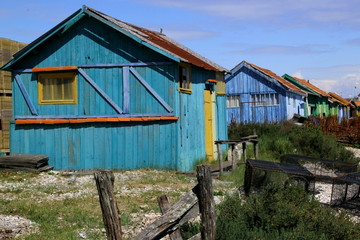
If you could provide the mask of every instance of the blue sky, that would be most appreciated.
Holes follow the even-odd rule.
[[[31,42],[77,10],[86,5],[120,20],[153,30],[163,29],[163,33],[220,65],[230,70],[243,60],[253,63],[261,67],[269,69],[281,76],[285,73],[306,79],[320,88],[328,92],[333,91],[344,97],[351,97],[360,93],[360,6],[358,0],[231,0],[99,0],[64,0],[60,1],[44,0],[1,0],[0,11],[0,36],[25,43]]]

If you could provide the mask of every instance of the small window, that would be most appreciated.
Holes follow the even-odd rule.
[[[187,93],[191,93],[191,75],[190,66],[182,65],[180,65],[179,68],[179,91],[182,92]]]
[[[76,74],[77,73],[71,72],[61,73],[42,73],[38,75],[38,100],[39,104],[76,104],[77,102]]]
[[[251,100],[252,106],[274,106],[279,105],[279,98],[278,93],[269,93],[267,94],[252,94],[251,96]]]
[[[240,107],[240,95],[230,95],[232,96],[227,96],[226,99],[227,107],[230,108]]]

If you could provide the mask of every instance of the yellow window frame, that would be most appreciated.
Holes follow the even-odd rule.
[[[179,92],[190,94],[192,93],[192,85],[191,72],[191,68],[190,64],[180,64],[179,67],[179,82],[178,80],[179,86]],[[186,69],[186,74],[185,79],[182,80],[183,76],[184,78],[183,69]],[[183,81],[185,80],[186,82]]]
[[[55,72],[51,73],[38,73],[38,103],[41,104],[77,104],[78,100],[77,93],[77,83],[76,72]],[[71,94],[70,92],[71,97],[66,99],[65,87],[66,83],[64,83],[65,79],[70,79],[70,88]],[[52,83],[59,81],[63,81],[63,84],[51,84],[49,79],[52,79]],[[51,91],[46,98],[44,95],[44,92],[46,89]],[[56,89],[60,93],[61,97],[56,99]]]

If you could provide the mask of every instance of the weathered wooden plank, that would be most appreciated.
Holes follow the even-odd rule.
[[[130,94],[129,77],[129,67],[123,67],[123,109],[124,113],[129,113],[130,109]]]
[[[168,199],[166,195],[162,195],[158,197],[157,200],[160,207],[161,211],[163,214],[170,209],[171,206]],[[182,237],[179,229],[176,229],[175,231],[169,234],[170,239],[173,240],[180,240],[184,239]]]
[[[15,80],[25,100],[25,101],[29,108],[32,114],[33,115],[37,115],[37,112],[33,104],[25,87],[19,75],[15,75]]]
[[[219,163],[219,175],[222,176],[223,174],[223,157],[221,149],[221,143],[216,143],[218,153]]]
[[[196,193],[198,192],[198,185],[181,198],[182,199],[169,208],[168,211],[159,218],[149,225],[140,233],[133,239],[138,240],[147,240],[158,239],[168,234],[169,229],[176,228],[176,225],[180,223],[181,218],[185,216],[196,204],[198,200]]]
[[[121,226],[121,222],[119,212],[113,191],[114,185],[114,180],[115,178],[113,173],[109,171],[102,171],[94,173],[94,177],[96,182],[97,189],[99,194],[99,199],[102,211],[103,220],[105,227],[108,240],[118,240],[122,239]]]
[[[190,238],[187,240],[201,240],[201,233],[199,233]]]
[[[78,71],[92,87],[108,102],[119,114],[123,113],[122,109],[102,90],[91,78],[92,77],[88,76],[84,70],[80,68],[78,68]]]
[[[157,92],[146,82],[136,70],[132,67],[130,67],[130,71],[139,81],[155,98],[169,113],[173,112],[173,110],[165,101],[161,96],[159,96]]]
[[[206,240],[215,240],[216,236],[216,219],[215,204],[213,196],[213,190],[211,174],[210,165],[201,165],[197,167],[197,176],[199,187],[199,195],[198,195],[200,211],[201,221],[201,239]]]

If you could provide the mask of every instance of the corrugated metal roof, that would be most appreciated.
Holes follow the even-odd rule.
[[[15,58],[1,68],[9,71],[12,65],[50,37],[60,31],[64,31],[86,14],[99,20],[128,36],[141,43],[176,61],[183,61],[208,70],[212,70],[218,72],[228,72],[228,70],[221,66],[198,54],[186,47],[169,38],[164,34],[136,26],[116,19],[89,7],[84,6],[50,30],[31,43],[13,56]]]
[[[297,87],[291,83],[287,81],[270,70],[263,68],[260,67],[254,64],[244,61],[243,62],[245,63],[256,69],[266,75],[276,80],[281,84],[287,88],[302,95],[306,95],[306,92]]]
[[[300,78],[294,77],[292,75],[292,79],[293,78],[302,84],[309,88],[318,93],[322,96],[327,97],[329,97],[329,94],[320,89],[312,84],[308,81]]]
[[[186,47],[169,38],[165,35],[159,32],[152,31],[147,29],[130,24],[116,19],[89,7],[85,7],[86,9],[95,14],[116,25],[126,31],[136,36],[146,42],[164,51],[181,59],[181,61],[190,63],[196,66],[210,70],[218,71],[223,72],[227,72],[228,70],[213,62],[198,54]]]
[[[352,104],[347,100],[343,98],[339,95],[333,92],[329,92],[329,95],[338,100],[343,104],[347,106],[354,107],[354,105]]]
[[[329,101],[338,103],[342,104],[339,100],[329,95],[328,99]]]

